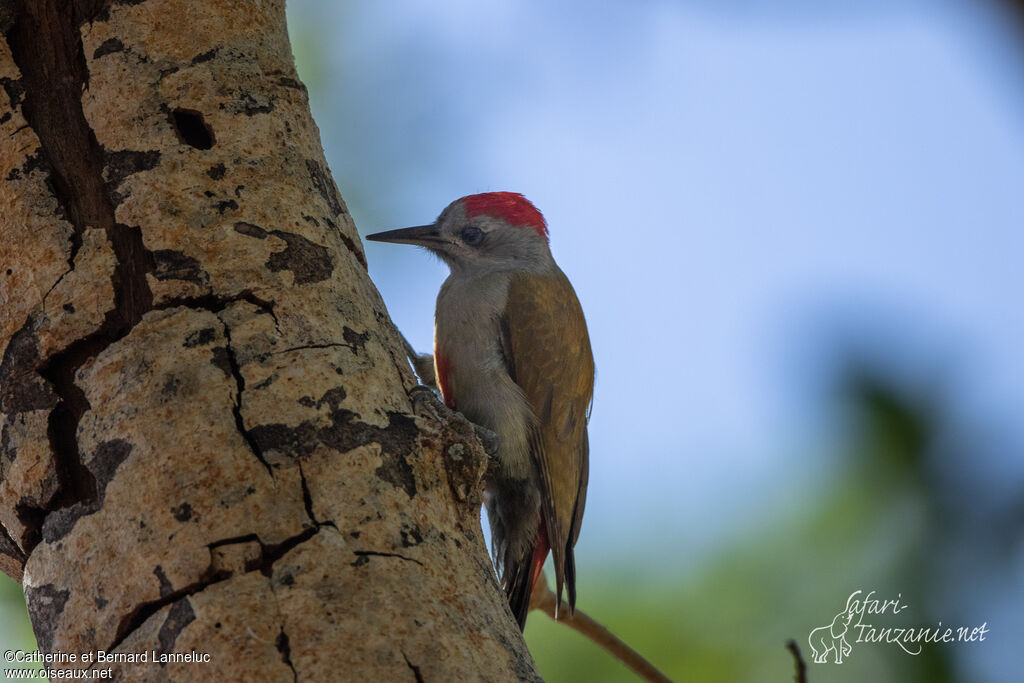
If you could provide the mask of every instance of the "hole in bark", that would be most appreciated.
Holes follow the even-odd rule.
[[[215,142],[212,129],[206,124],[201,113],[195,110],[177,109],[172,112],[172,122],[181,140],[192,147],[199,149],[211,149]]]

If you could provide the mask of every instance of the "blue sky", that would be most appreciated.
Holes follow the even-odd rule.
[[[551,225],[553,252],[580,294],[589,322],[599,370],[592,426],[592,475],[581,554],[640,548],[650,542],[652,510],[658,510],[658,535],[669,553],[699,557],[702,544],[773,510],[798,487],[829,475],[830,454],[841,448],[822,397],[836,338],[908,376],[941,375],[954,385],[958,411],[1016,438],[991,455],[990,468],[1019,465],[1020,431],[1012,425],[1024,400],[1024,308],[1013,304],[1024,284],[1020,263],[1024,249],[1024,106],[1012,92],[1023,73],[1001,16],[982,3],[872,3],[807,11],[807,3],[774,3],[784,11],[751,10],[742,3],[645,3],[601,6],[455,2],[429,6],[404,1],[385,10],[364,8],[333,19],[359,26],[329,47],[324,68],[339,85],[312,96],[332,168],[363,232],[427,222],[456,196],[487,190],[521,190],[541,208]],[[420,250],[372,244],[367,247],[372,274],[401,330],[422,350],[430,347],[433,301],[446,269]],[[713,508],[721,523],[709,530],[704,517]]]

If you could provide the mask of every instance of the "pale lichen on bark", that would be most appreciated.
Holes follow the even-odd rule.
[[[211,663],[123,666],[128,679],[210,678],[284,680],[337,678],[434,680],[537,678],[535,670],[497,586],[479,534],[479,493],[486,460],[467,422],[414,415],[408,392],[416,385],[378,293],[369,279],[355,228],[328,172],[304,87],[295,75],[281,1],[163,0],[64,3],[21,0],[0,10],[0,176],[0,496],[0,569],[23,581],[40,647],[50,651],[211,652]]]

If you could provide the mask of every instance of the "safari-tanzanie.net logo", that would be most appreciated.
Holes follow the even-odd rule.
[[[895,599],[879,599],[873,590],[864,595],[861,589],[850,594],[843,609],[837,613],[831,623],[814,629],[810,633],[808,640],[814,663],[833,662],[840,665],[853,652],[852,644],[869,643],[880,643],[896,645],[909,655],[919,655],[926,644],[937,644],[963,642],[968,643],[983,642],[989,632],[987,622],[977,626],[943,626],[941,621],[932,626],[914,626],[890,623],[898,620],[907,607],[899,593]]]

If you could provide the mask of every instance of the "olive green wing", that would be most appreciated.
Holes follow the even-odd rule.
[[[502,344],[510,374],[527,398],[536,418],[537,430],[531,449],[531,456],[543,493],[542,510],[555,565],[557,593],[560,602],[563,583],[567,579],[570,605],[575,605],[575,571],[573,548],[578,537],[584,507],[588,472],[587,419],[594,385],[594,364],[584,316],[574,290],[564,274],[558,270],[550,275],[517,275],[512,277],[502,324]]]

